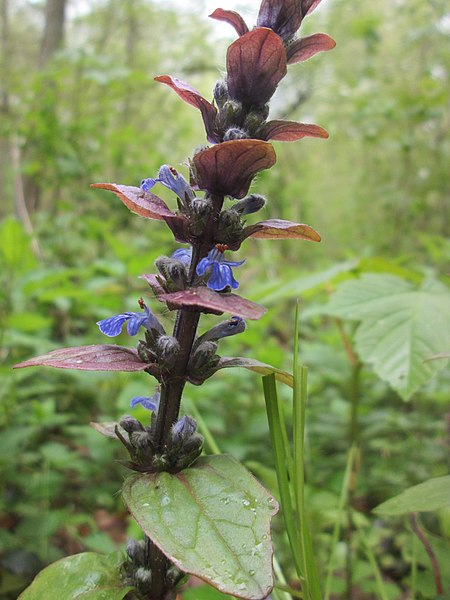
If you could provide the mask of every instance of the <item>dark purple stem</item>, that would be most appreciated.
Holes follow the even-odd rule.
[[[425,534],[419,527],[418,522],[417,515],[413,513],[409,515],[409,521],[412,529],[422,543],[429,557],[431,562],[435,580],[437,594],[439,595],[443,593],[442,581],[441,578],[439,564],[436,555],[435,555],[430,543]]]
[[[186,371],[192,348],[196,335],[201,311],[183,308],[178,311],[174,327],[173,334],[180,344],[180,352],[172,369],[161,379],[161,393],[155,429],[155,444],[159,452],[163,453],[172,426],[178,419],[182,395],[186,379]],[[189,277],[190,286],[196,278],[196,268],[199,262],[209,251],[214,244],[219,216],[223,205],[224,198],[220,196],[209,196],[213,209],[202,236],[198,243],[194,242]],[[152,589],[148,600],[159,600],[170,596],[170,590],[166,589],[165,575],[167,570],[168,560],[163,554],[149,539],[150,566],[152,573]]]

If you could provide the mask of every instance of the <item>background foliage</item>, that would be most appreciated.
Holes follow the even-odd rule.
[[[12,599],[46,563],[82,550],[111,551],[134,532],[117,492],[124,475],[120,448],[91,429],[89,421],[115,420],[128,411],[130,397],[148,393],[146,375],[74,373],[42,369],[11,373],[11,364],[58,347],[102,342],[94,321],[136,307],[136,299],[146,291],[136,276],[152,271],[154,258],[175,248],[158,222],[146,230],[142,220],[129,214],[111,195],[89,189],[89,182],[115,181],[136,186],[166,162],[181,164],[204,139],[200,116],[152,80],[154,75],[171,73],[187,80],[208,97],[224,58],[228,29],[211,25],[200,11],[146,0],[94,2],[66,18],[65,44],[44,61],[39,60],[44,24],[44,4],[24,1],[11,5],[3,0],[0,147],[0,428],[1,502],[0,509],[1,597]],[[332,53],[295,66],[275,98],[273,116],[316,122],[330,130],[330,141],[304,140],[297,144],[277,144],[278,165],[261,176],[253,188],[269,197],[265,215],[306,222],[322,233],[322,244],[250,241],[246,246],[247,263],[240,274],[241,293],[271,309],[262,321],[250,324],[245,335],[226,340],[226,354],[247,355],[289,370],[292,356],[295,299],[301,297],[300,359],[310,368],[310,402],[307,415],[307,499],[320,568],[327,570],[334,523],[341,518],[343,531],[335,551],[334,595],[340,599],[352,587],[355,599],[378,597],[367,542],[381,570],[387,597],[401,599],[411,585],[411,563],[418,564],[416,588],[423,597],[434,598],[433,580],[426,556],[416,552],[406,520],[375,516],[370,509],[411,485],[447,473],[449,376],[443,359],[437,359],[434,377],[425,377],[405,392],[364,355],[361,329],[372,314],[349,314],[339,304],[349,287],[369,277],[396,278],[402,290],[438,289],[448,298],[448,154],[448,55],[445,51],[450,19],[443,0],[351,3],[330,0],[305,23],[305,33],[328,31],[339,43]],[[246,370],[225,370],[201,388],[186,388],[186,412],[197,408],[220,449],[243,461],[276,494],[276,484],[260,381]],[[450,533],[450,513],[444,510],[422,517],[444,572]],[[337,510],[350,445],[359,446],[348,499],[353,510]],[[281,518],[276,523],[277,553],[288,580],[293,575]],[[436,319],[430,319],[423,336],[438,341]],[[444,305],[433,299],[437,317]],[[166,326],[173,316],[164,314]]]

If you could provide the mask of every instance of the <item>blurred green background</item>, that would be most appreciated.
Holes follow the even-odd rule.
[[[171,73],[190,83],[207,97],[224,68],[226,47],[234,38],[232,29],[205,18],[217,6],[212,2],[182,3],[141,0],[46,1],[2,0],[0,98],[0,487],[0,598],[13,599],[39,569],[56,558],[86,549],[108,552],[135,531],[118,494],[125,471],[116,461],[124,456],[122,449],[90,428],[88,422],[114,420],[128,412],[130,398],[154,391],[145,374],[79,373],[44,368],[12,372],[12,364],[59,347],[105,342],[94,322],[123,310],[135,310],[142,294],[168,327],[175,317],[150,296],[139,275],[153,271],[154,259],[177,248],[165,226],[133,216],[112,194],[89,188],[89,183],[107,181],[133,185],[156,174],[160,164],[171,163],[186,175],[185,162],[196,146],[206,143],[200,115],[152,77]],[[448,135],[450,122],[448,84],[450,15],[443,0],[367,0],[357,3],[328,0],[302,25],[302,36],[324,30],[338,42],[334,50],[292,67],[273,100],[271,116],[318,123],[331,133],[328,141],[307,139],[294,144],[276,143],[278,161],[273,169],[260,175],[252,188],[269,199],[260,218],[281,218],[308,223],[322,234],[322,244],[249,240],[238,255],[248,260],[237,273],[241,294],[270,309],[262,321],[249,323],[246,334],[223,341],[220,354],[250,356],[290,370],[296,298],[301,298],[301,360],[310,367],[307,474],[311,519],[319,564],[326,568],[348,447],[356,441],[361,452],[351,494],[352,520],[344,524],[344,535],[338,547],[334,597],[348,597],[348,586],[357,598],[376,598],[373,572],[358,536],[356,522],[367,529],[390,598],[404,598],[410,584],[412,540],[404,521],[375,519],[369,510],[404,488],[447,471],[450,376],[445,369],[427,379],[407,401],[354,354],[355,323],[328,316],[324,307],[333,291],[349,280],[368,273],[398,277],[416,286],[429,277],[448,285],[449,225]],[[244,370],[225,370],[199,388],[187,386],[185,411],[194,401],[220,448],[246,463],[275,492],[274,473],[260,379]],[[444,557],[449,545],[450,512],[423,516],[437,553]],[[432,575],[426,556],[419,555],[418,589],[422,597],[435,598]],[[280,518],[276,521],[277,553],[288,579],[293,574]],[[223,8],[241,9],[249,23],[256,21],[257,3],[221,3]],[[158,193],[174,207],[174,199],[159,188]],[[124,334],[117,343],[134,345]]]

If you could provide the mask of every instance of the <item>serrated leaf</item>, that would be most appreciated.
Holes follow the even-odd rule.
[[[145,370],[150,366],[142,361],[139,357],[136,350],[115,345],[92,345],[59,349],[14,365],[13,369],[37,366],[48,366],[57,368],[93,371],[122,371],[127,372]]]
[[[120,554],[116,553],[106,556],[91,552],[87,552],[64,558],[50,565],[40,572],[28,588],[19,596],[19,600],[122,600],[133,588],[122,581],[119,570],[123,559]]]
[[[438,510],[450,505],[450,475],[440,477],[432,478],[422,483],[409,488],[398,495],[388,500],[376,507],[373,511],[378,514],[388,516],[393,516],[406,514],[414,512],[422,512]]]
[[[242,357],[222,357],[219,362],[216,371],[225,368],[241,367],[255,372],[263,376],[268,375],[273,373],[277,380],[293,388],[293,378],[291,374],[267,364],[254,359]]]
[[[406,401],[422,385],[446,365],[446,361],[435,361],[429,359],[448,351],[450,336],[450,294],[445,287],[437,282],[426,281],[419,290],[403,279],[391,275],[365,274],[360,279],[343,282],[326,307],[326,313],[340,318],[360,321],[355,336],[355,348],[362,361],[371,365],[379,377],[389,383]]]
[[[279,508],[274,499],[240,463],[228,456],[217,455],[200,458],[194,466],[177,474],[161,473],[129,476],[124,483],[123,495],[129,509],[143,530],[153,541],[182,571],[199,577],[224,593],[251,600],[263,599],[269,594],[273,586],[272,569],[272,545],[270,537],[270,521]]]

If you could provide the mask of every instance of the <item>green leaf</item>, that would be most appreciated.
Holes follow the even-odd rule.
[[[118,553],[107,555],[102,555],[91,552],[87,552],[62,559],[50,565],[40,572],[28,588],[19,596],[19,600],[85,600],[122,600],[133,588],[125,584],[121,579],[119,570],[124,558]]]
[[[401,515],[414,512],[427,511],[432,511],[440,509],[450,505],[450,475],[433,478],[422,483],[407,489],[400,494],[375,507],[374,512],[381,515],[392,516]]]
[[[272,545],[270,537],[270,521],[278,509],[277,503],[247,470],[233,458],[223,455],[201,457],[194,466],[175,475],[164,472],[155,474],[133,475],[126,479],[123,489],[123,496],[130,511],[143,530],[163,552],[183,571],[197,576],[222,592],[251,600],[263,599],[269,594],[273,586],[272,569]]]
[[[360,321],[355,336],[355,347],[362,361],[371,364],[378,376],[390,384],[406,401],[421,386],[446,365],[446,360],[431,360],[434,356],[447,352],[450,335],[450,294],[446,287],[435,281],[425,281],[419,289],[403,279],[389,275],[367,274],[356,280],[348,281],[342,284],[325,309],[327,313],[340,318]]]

